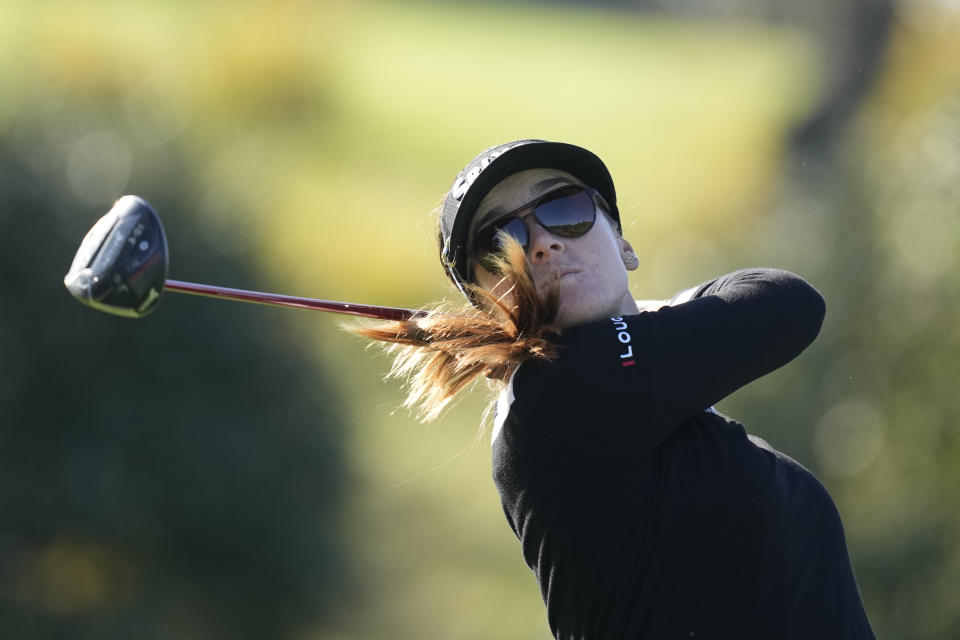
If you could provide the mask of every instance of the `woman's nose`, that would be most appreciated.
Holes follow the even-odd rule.
[[[528,256],[532,263],[540,263],[546,259],[554,252],[563,251],[565,248],[563,241],[558,237],[553,235],[544,228],[531,216],[526,221],[528,228],[529,239]]]

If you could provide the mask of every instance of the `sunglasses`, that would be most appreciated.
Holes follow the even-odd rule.
[[[577,185],[566,185],[547,193],[514,211],[481,226],[476,232],[473,242],[473,255],[486,268],[491,266],[491,256],[502,249],[505,235],[514,238],[526,251],[529,245],[529,235],[525,220],[532,215],[537,223],[551,234],[565,238],[578,238],[589,232],[596,220],[598,206],[609,212],[609,207],[598,191]]]

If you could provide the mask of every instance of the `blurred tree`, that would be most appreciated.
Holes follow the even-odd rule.
[[[304,352],[278,310],[167,295],[154,316],[137,322],[105,315],[77,305],[60,283],[83,233],[109,206],[96,202],[98,186],[125,172],[164,217],[176,273],[201,273],[219,282],[242,282],[245,270],[236,232],[232,233],[233,258],[215,245],[228,234],[201,233],[192,210],[191,183],[172,144],[130,161],[135,149],[113,128],[109,98],[71,96],[70,110],[51,119],[25,112],[0,143],[0,230],[5,242],[0,258],[0,583],[0,612],[5,638],[290,638],[306,625],[316,626],[346,582],[349,564],[342,556],[337,524],[344,487],[343,416],[331,382]],[[50,155],[51,133],[68,121],[75,128],[71,153]],[[87,207],[79,207],[77,193],[89,195]]]

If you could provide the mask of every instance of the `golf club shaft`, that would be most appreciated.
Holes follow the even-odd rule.
[[[167,279],[164,286],[164,290],[195,295],[268,305],[308,309],[387,320],[406,320],[420,313],[410,309],[356,304],[291,296],[221,287]]]

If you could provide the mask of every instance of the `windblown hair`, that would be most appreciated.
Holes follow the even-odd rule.
[[[508,291],[497,297],[476,285],[467,285],[476,306],[467,301],[458,306],[436,305],[423,315],[407,320],[345,326],[348,330],[375,341],[385,343],[394,360],[389,376],[408,379],[408,394],[403,406],[416,412],[423,421],[434,420],[456,395],[482,376],[494,381],[495,386],[502,386],[521,363],[533,359],[553,359],[556,355],[556,346],[549,338],[559,330],[552,325],[559,307],[559,295],[555,287],[540,297],[527,266],[524,249],[513,238],[508,238],[500,254],[493,258],[493,263]]]

